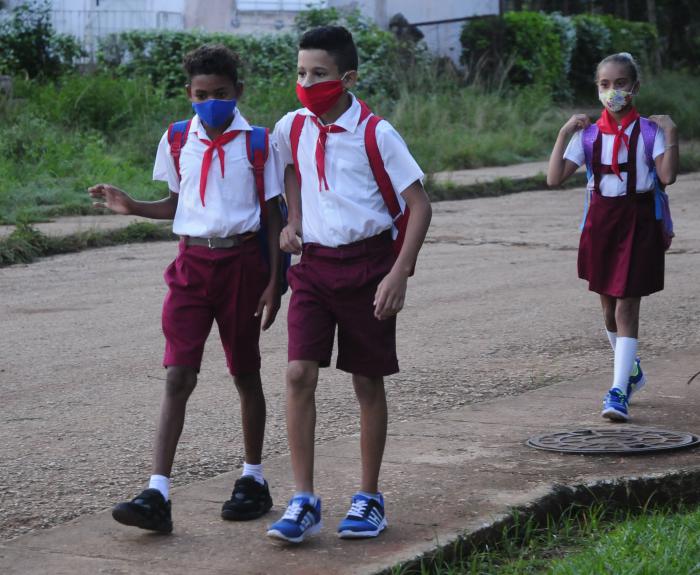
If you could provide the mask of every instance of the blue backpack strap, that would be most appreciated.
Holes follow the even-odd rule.
[[[266,127],[252,126],[252,130],[246,132],[246,148],[249,161],[254,171],[255,185],[261,211],[261,224],[259,238],[264,257],[269,261],[269,250],[267,232],[267,204],[265,196],[264,167],[269,155],[269,131]],[[291,264],[291,253],[280,252],[280,293],[283,294],[288,290],[287,271]],[[288,216],[287,206],[283,196],[279,196],[279,206],[283,227],[287,224]]]
[[[254,172],[255,184],[261,210],[261,216],[266,217],[266,206],[265,193],[264,172],[265,164],[269,155],[269,132],[266,127],[252,126],[252,130],[246,132],[246,146],[248,158]]]
[[[181,179],[180,166],[179,160],[181,150],[187,142],[187,140],[192,119],[188,119],[172,123],[168,128],[167,137],[170,148],[170,152],[174,162],[176,171],[179,179]]]
[[[582,144],[584,152],[587,175],[588,182],[593,176],[592,159],[593,145],[598,135],[598,126],[594,123],[592,123],[583,130],[582,136]],[[584,203],[584,208],[582,220],[579,229],[583,230],[590,204],[590,191],[587,184],[585,192]]]

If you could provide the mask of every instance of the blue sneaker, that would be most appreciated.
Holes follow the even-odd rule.
[[[628,381],[627,392],[628,403],[631,403],[631,399],[633,394],[641,390],[646,384],[646,378],[641,368],[640,358],[637,357],[634,364],[633,369]]]
[[[359,538],[376,537],[388,526],[385,515],[383,495],[379,494],[379,500],[364,495],[360,493],[356,493],[352,499],[351,507],[346,516],[339,524],[337,531],[340,538]]]
[[[270,526],[266,534],[271,537],[293,543],[301,543],[307,535],[311,535],[319,532],[322,526],[321,515],[321,500],[317,497],[310,497],[302,495],[292,497],[286,510],[282,518]]]
[[[601,416],[616,421],[629,421],[628,406],[628,400],[626,395],[618,389],[612,388],[607,394],[604,400],[604,404]]]

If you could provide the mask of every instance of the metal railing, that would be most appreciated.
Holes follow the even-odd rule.
[[[296,12],[304,10],[310,5],[314,7],[323,5],[323,0],[237,0],[236,4],[236,8],[239,12],[254,11],[274,12],[278,11],[287,12]]]
[[[74,36],[88,54],[93,55],[97,48],[98,40],[110,34],[132,30],[166,29],[173,30],[184,30],[184,15],[179,12],[123,10],[101,10],[54,10],[50,12],[52,25],[57,32]]]

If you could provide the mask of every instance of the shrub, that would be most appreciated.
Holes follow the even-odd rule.
[[[48,4],[39,1],[21,4],[13,9],[10,18],[0,21],[0,73],[8,75],[24,75],[30,78],[55,78],[75,67],[76,63],[84,54],[79,44],[73,37],[56,33],[51,23]]]
[[[566,99],[571,93],[571,87],[577,94],[590,90],[596,66],[601,59],[614,52],[631,52],[644,68],[650,69],[659,43],[655,28],[648,23],[627,21],[609,16],[583,14],[570,18],[557,13],[508,12],[502,18],[494,17],[473,20],[464,26],[461,36],[463,49],[462,60],[472,71],[472,77],[485,73],[493,86],[493,76],[504,72],[510,84],[520,86],[538,84],[545,85],[556,99]]]
[[[496,17],[480,19],[467,23],[463,29],[461,36],[463,48],[462,62],[474,69],[492,71],[504,66],[507,68],[507,79],[513,85],[522,86],[540,84],[547,87],[555,94],[562,96],[566,94],[566,57],[569,53],[570,29],[564,17],[554,18],[543,13],[531,12],[508,12],[501,18]]]
[[[120,77],[141,77],[149,79],[155,86],[162,86],[169,95],[178,93],[186,82],[181,59],[189,51],[205,43],[222,43],[240,55],[243,67],[242,74],[248,85],[257,86],[263,84],[284,85],[291,91],[296,69],[298,36],[293,34],[250,36],[235,36],[230,34],[174,31],[133,31],[109,36],[101,41],[98,56],[99,65]],[[423,42],[417,45],[406,41],[400,41],[391,33],[383,30],[355,10],[341,12],[335,9],[317,9],[300,13],[295,27],[300,30],[312,25],[335,23],[345,25],[353,33],[360,57],[359,90],[367,94],[386,93],[396,95],[396,84],[409,69],[430,64],[430,58]]]
[[[578,93],[591,90],[593,84],[596,66],[605,56],[619,52],[629,52],[636,58],[644,69],[650,70],[654,54],[658,47],[658,40],[655,28],[648,23],[627,21],[606,15],[586,15],[573,17],[576,28],[576,46],[572,55],[571,71],[569,76],[572,87]]]

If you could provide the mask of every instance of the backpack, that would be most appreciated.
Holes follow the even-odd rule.
[[[269,265],[269,252],[267,228],[267,206],[265,198],[264,169],[269,153],[269,129],[252,125],[252,130],[245,132],[247,156],[254,173],[256,191],[260,207],[261,216],[260,227],[258,236],[263,254]],[[167,137],[178,177],[181,178],[179,160],[181,150],[186,143],[188,137],[191,119],[172,123],[168,128]],[[288,290],[287,271],[291,263],[291,254],[280,252],[280,294],[283,295]],[[278,204],[282,218],[282,228],[287,224],[288,210],[284,196],[280,196]]]
[[[359,100],[361,108],[359,123],[367,120],[364,141],[371,170],[393,222],[393,250],[396,257],[400,253],[405,237],[406,229],[410,214],[410,210],[407,206],[402,210],[389,176],[385,168],[378,145],[376,135],[376,128],[382,118],[372,113],[369,107],[363,101]],[[291,151],[298,181],[301,189],[301,175],[297,155],[300,138],[307,116],[299,113],[293,119],[290,135]],[[414,269],[409,274],[413,275]]]
[[[657,125],[647,118],[639,117],[640,129],[643,142],[647,164],[654,180],[655,219],[661,223],[662,235],[665,250],[670,247],[674,233],[668,196],[658,178],[653,157],[653,150]],[[584,152],[588,179],[593,178],[592,163],[592,155],[593,145],[598,135],[598,124],[592,123],[583,130],[582,141]],[[590,190],[586,189],[583,218],[580,227],[581,231],[585,223],[590,201]]]

